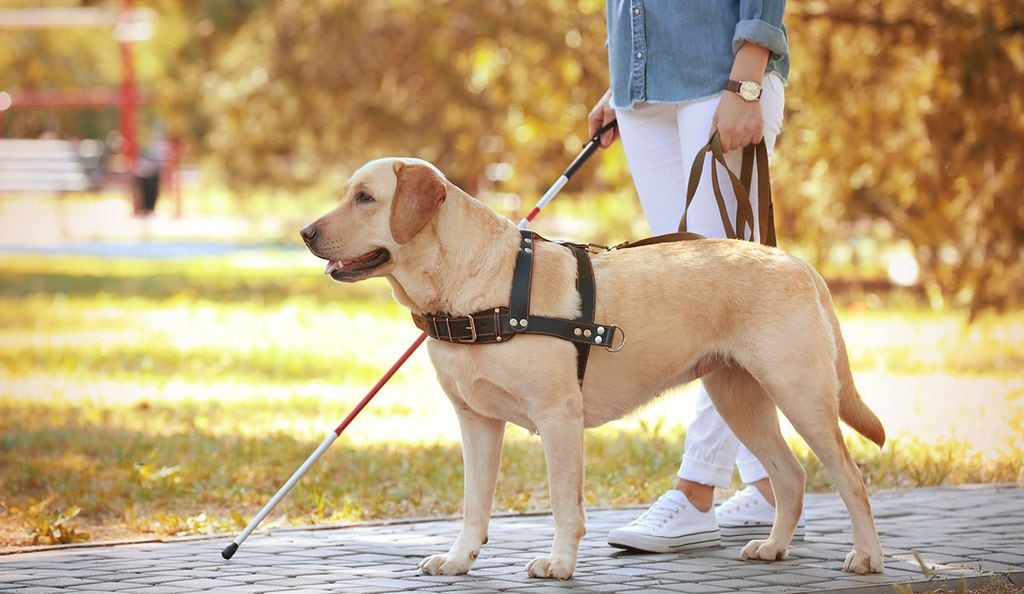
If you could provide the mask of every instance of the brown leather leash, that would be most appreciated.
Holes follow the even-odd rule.
[[[776,246],[773,207],[767,151],[764,141],[744,148],[739,177],[727,166],[719,135],[716,131],[707,144],[695,156],[690,172],[684,210],[678,228],[681,233],[686,231],[688,210],[696,194],[701,179],[706,152],[711,152],[711,178],[713,191],[727,238],[753,241],[755,236],[751,195],[753,168],[757,166],[758,218],[757,234],[763,245]],[[717,167],[719,163],[724,168],[732,185],[737,204],[735,226],[730,222],[726,203],[721,190]]]
[[[712,188],[726,235],[728,239],[754,240],[754,229],[752,203],[750,196],[753,168],[757,166],[758,216],[758,235],[763,245],[776,247],[776,238],[767,151],[764,141],[744,148],[739,177],[727,166],[718,133],[714,132],[709,142],[695,156],[690,172],[684,209],[678,228],[678,232],[654,236],[634,241],[628,241],[612,246],[588,245],[608,251],[670,242],[706,239],[705,236],[687,231],[687,214],[701,180],[704,161],[710,151],[712,158]],[[730,220],[726,204],[718,178],[717,164],[722,165],[729,177],[737,202],[735,227]]]

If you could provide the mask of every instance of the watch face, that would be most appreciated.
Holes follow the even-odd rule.
[[[750,81],[744,81],[740,84],[739,93],[745,101],[754,101],[760,98],[761,88],[756,82]]]

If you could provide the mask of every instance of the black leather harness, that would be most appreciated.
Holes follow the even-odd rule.
[[[461,344],[484,344],[505,342],[520,334],[542,334],[570,341],[577,347],[577,377],[582,386],[591,346],[600,346],[616,352],[621,348],[625,337],[621,329],[613,325],[595,323],[596,291],[593,270],[587,245],[558,242],[572,251],[576,259],[578,272],[576,286],[581,298],[580,315],[575,319],[530,315],[531,282],[533,274],[534,244],[537,240],[548,241],[531,231],[521,230],[520,248],[516,260],[509,306],[488,309],[465,316],[451,316],[440,314],[412,315],[415,324],[433,338],[447,342]]]

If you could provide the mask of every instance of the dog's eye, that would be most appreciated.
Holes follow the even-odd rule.
[[[366,192],[360,191],[354,196],[353,200],[357,203],[371,203],[375,201],[373,197]]]

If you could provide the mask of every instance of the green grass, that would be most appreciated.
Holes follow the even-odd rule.
[[[24,256],[0,258],[0,547],[111,538],[234,531],[243,526],[418,334],[382,281],[344,287],[325,280],[315,259],[299,252],[254,252],[231,256],[173,261]],[[1024,313],[992,316],[966,327],[963,316],[914,308],[874,309],[858,304],[841,314],[860,390],[895,438],[882,452],[852,434],[848,440],[872,488],[1021,480],[1024,457]],[[455,513],[461,509],[462,481],[457,423],[423,352],[416,354],[268,520],[266,524],[334,522]],[[671,483],[695,397],[693,387],[672,392],[636,415],[587,433],[587,504],[605,507],[649,502]],[[496,502],[498,510],[544,509],[549,503],[540,440],[517,428],[509,428]],[[832,489],[818,462],[797,437],[790,440],[808,471],[809,490]]]

